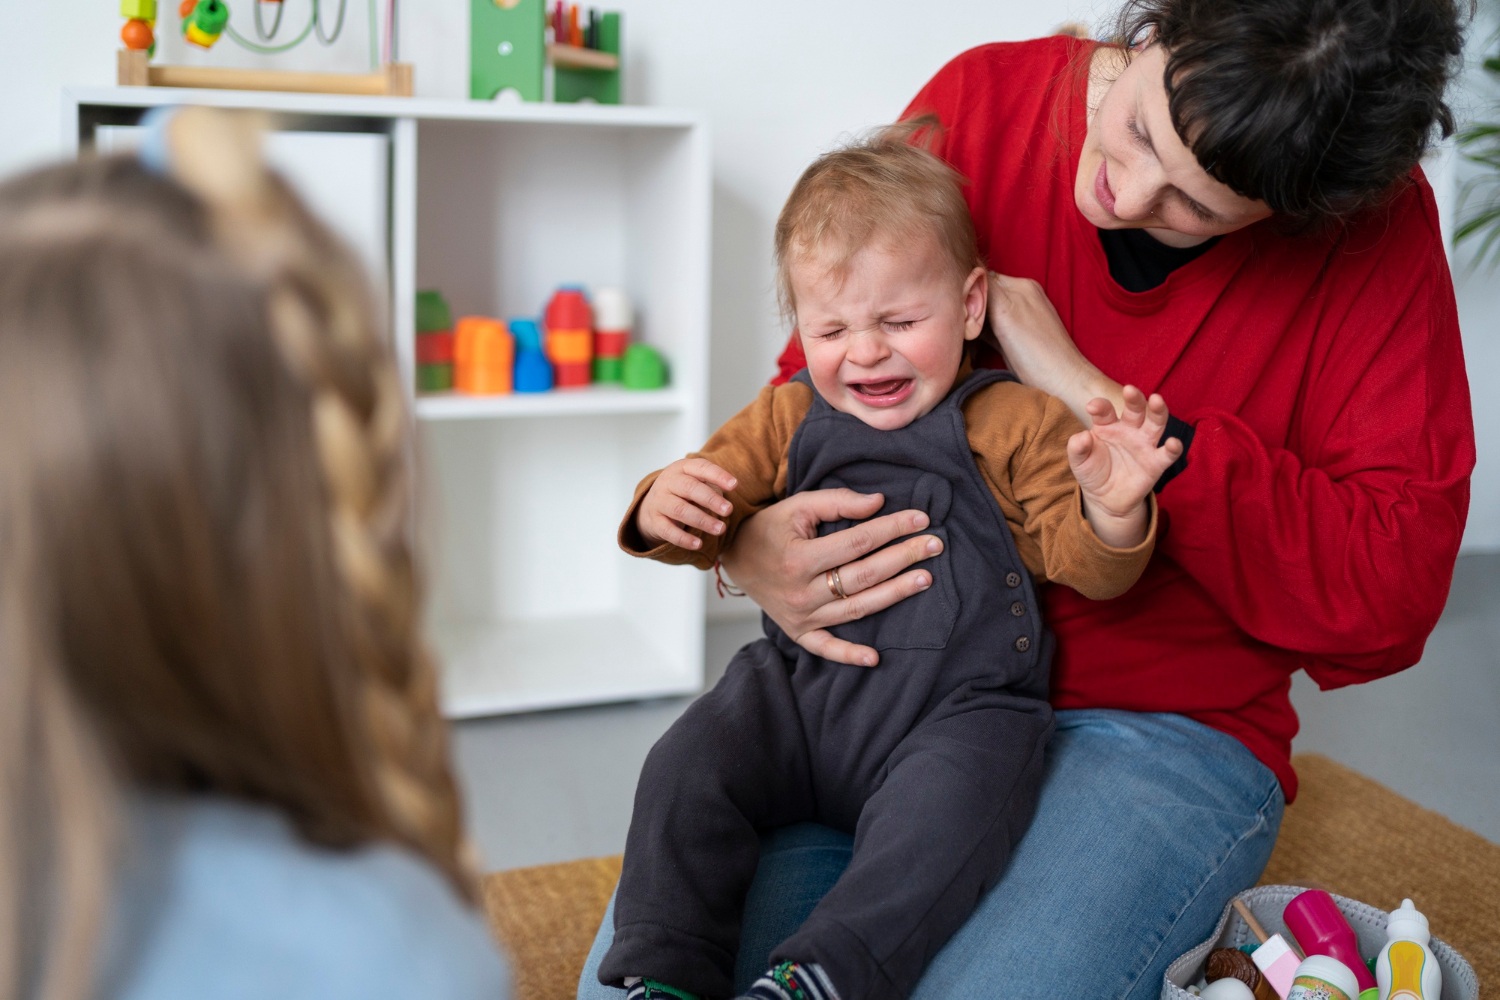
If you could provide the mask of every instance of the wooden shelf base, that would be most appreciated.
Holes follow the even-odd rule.
[[[317,73],[200,67],[151,65],[145,51],[119,50],[117,81],[121,86],[140,86],[318,93],[373,96],[413,96],[413,69],[410,63],[389,63],[378,72],[366,74]]]
[[[620,66],[620,57],[613,53],[569,45],[549,44],[547,48],[547,58],[556,68],[580,70],[611,71],[618,70]]]

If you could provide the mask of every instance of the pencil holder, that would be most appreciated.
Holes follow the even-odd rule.
[[[1167,969],[1160,995],[1163,1000],[1194,1000],[1185,987],[1201,983],[1208,954],[1216,948],[1258,944],[1256,936],[1231,903],[1222,915],[1212,937],[1177,958]],[[1270,885],[1252,888],[1235,897],[1248,906],[1267,934],[1279,934],[1288,940],[1294,939],[1283,918],[1283,911],[1292,899],[1306,891],[1306,887]],[[1373,958],[1386,943],[1387,912],[1370,905],[1334,894],[1330,895],[1356,934],[1361,956]],[[1433,936],[1429,946],[1436,957],[1442,973],[1441,1000],[1479,1000],[1478,979],[1468,961],[1449,945]]]

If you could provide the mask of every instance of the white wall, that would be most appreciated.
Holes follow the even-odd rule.
[[[770,242],[773,220],[789,187],[806,163],[844,134],[893,119],[924,80],[951,56],[974,43],[1039,36],[1067,18],[1097,23],[1114,8],[1108,0],[767,0],[734,3],[688,0],[616,0],[608,6],[625,12],[626,100],[699,109],[712,124],[715,162],[711,417],[716,423],[735,411],[763,381],[786,334],[773,307]],[[112,84],[120,22],[114,5],[93,0],[49,0],[45,5],[0,0],[0,12],[14,29],[12,47],[0,68],[0,174],[58,151],[59,91],[64,84]],[[1466,547],[1500,550],[1500,394],[1482,378],[1500,369],[1500,272],[1475,272],[1461,252],[1454,261],[1481,447]],[[399,18],[401,58],[415,62],[417,92],[425,97],[462,98],[467,90],[467,0],[407,0]],[[177,61],[327,70],[363,70],[369,62],[367,1],[348,0],[348,25],[336,49],[324,51],[313,41],[277,59],[251,56],[224,42],[208,53],[186,52],[179,40],[165,39],[163,54]],[[308,0],[286,0],[288,27],[305,21]],[[235,23],[248,35],[248,0],[241,1]],[[174,20],[175,0],[161,0],[165,24]]]
[[[1466,550],[1500,551],[1500,387],[1489,380],[1500,374],[1500,255],[1495,255],[1496,264],[1483,268],[1472,257],[1479,241],[1473,238],[1453,253],[1454,278],[1474,405],[1478,458],[1465,542]],[[1500,121],[1500,87],[1477,68],[1482,50],[1495,51],[1496,32],[1500,30],[1500,2],[1481,3],[1482,10],[1469,40],[1470,67],[1453,96],[1454,109],[1463,120]],[[1458,159],[1454,169],[1455,189],[1460,191],[1474,173],[1472,165]]]

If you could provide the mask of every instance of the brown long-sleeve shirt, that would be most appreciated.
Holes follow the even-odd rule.
[[[1112,548],[1099,539],[1085,520],[1078,486],[1067,461],[1066,441],[1081,426],[1061,400],[1015,382],[998,382],[975,391],[963,406],[969,444],[980,472],[1002,511],[1024,563],[1037,582],[1060,582],[1095,600],[1124,594],[1144,570],[1154,545],[1157,518],[1153,499],[1146,540],[1131,549]],[[631,555],[710,569],[735,537],[742,520],[786,496],[787,456],[794,434],[813,403],[812,389],[802,383],[764,387],[755,400],[724,424],[694,456],[706,459],[734,474],[738,486],[726,496],[734,506],[719,537],[693,530],[704,542],[700,550],[689,550],[665,543],[652,547],[647,545],[634,524],[641,503],[660,470],[642,479],[619,530],[619,545]]]

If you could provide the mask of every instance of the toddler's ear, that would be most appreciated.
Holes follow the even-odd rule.
[[[965,315],[964,340],[969,341],[975,340],[984,329],[987,316],[987,301],[989,285],[987,269],[983,267],[976,267],[970,272],[965,281],[963,296]]]

